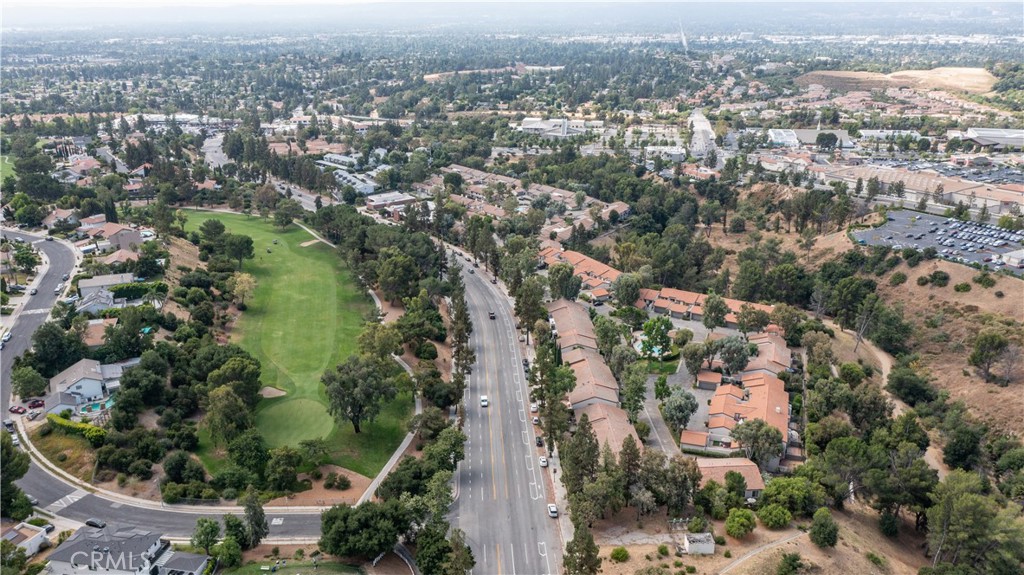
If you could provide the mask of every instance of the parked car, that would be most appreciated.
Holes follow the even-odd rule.
[[[535,442],[537,447],[542,447],[543,445],[543,437],[541,436],[536,436],[535,438]]]
[[[558,510],[556,505],[554,504],[548,504],[547,509],[549,517],[556,518],[558,517]]]
[[[12,332],[9,331],[3,335],[2,340],[4,342],[10,341],[12,337]]]
[[[31,421],[35,419],[39,416],[41,412],[38,410],[33,410],[28,413],[27,418]]]
[[[15,405],[11,405],[9,409],[9,412],[17,414],[23,414],[27,411],[25,407]]]
[[[95,518],[90,518],[85,521],[85,525],[96,528],[102,529],[106,527],[106,523],[103,520]]]
[[[535,417],[537,416],[533,417],[532,421],[534,425],[540,425],[540,421],[539,417]]]
[[[37,506],[39,503],[38,499],[31,495],[26,494],[26,496],[29,501],[33,506]]]
[[[542,456],[539,459],[539,463],[540,467],[544,467],[544,468],[548,467],[548,461],[546,457]]]
[[[534,402],[536,403],[531,403],[530,407],[530,411],[534,413],[538,412],[539,407],[538,403]]]
[[[497,284],[497,279],[495,278],[493,278],[489,281],[493,284]]]
[[[63,274],[61,279],[64,281],[70,280],[69,279],[70,275],[66,273],[64,274]]]
[[[45,407],[45,401],[41,399],[32,399],[28,404],[28,408],[32,409],[41,408]]]
[[[55,526],[52,524],[47,524],[43,526],[44,531],[48,534],[53,532],[55,530]]]
[[[29,295],[35,295],[38,293],[38,289],[37,288],[33,288],[29,291]]]

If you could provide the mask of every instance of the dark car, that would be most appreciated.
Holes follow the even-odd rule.
[[[47,524],[43,526],[44,531],[48,534],[53,532],[55,530],[55,526],[52,524]]]
[[[537,436],[535,439],[536,446],[540,447],[543,446],[543,440],[542,436]]]
[[[493,278],[490,280],[492,284],[497,284],[497,279],[495,278]]]
[[[37,408],[41,408],[45,406],[45,401],[41,399],[34,399],[28,403],[28,407],[33,409]]]
[[[101,529],[106,527],[106,523],[100,519],[94,518],[90,518],[85,521],[85,525],[92,527]]]
[[[495,312],[491,311],[489,312],[488,313],[489,319],[493,320],[496,319],[496,315]]]
[[[69,278],[69,274],[66,273],[62,275],[62,279],[63,281],[67,281]]]

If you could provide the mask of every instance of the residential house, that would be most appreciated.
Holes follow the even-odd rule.
[[[79,280],[78,285],[79,294],[84,298],[93,293],[118,285],[131,283],[135,280],[133,274],[127,273],[121,273],[117,274],[108,274]]]
[[[54,227],[78,224],[79,220],[75,214],[75,210],[58,208],[56,208],[49,214],[43,218],[42,223],[47,229],[53,229]]]
[[[643,447],[633,425],[629,421],[627,413],[622,409],[618,407],[595,403],[575,411],[577,422],[581,419],[582,415],[586,414],[591,425],[598,443],[601,448],[606,444],[616,453],[620,451],[623,442],[627,436],[631,436],[638,447]]]
[[[372,210],[379,211],[383,209],[395,206],[405,206],[413,203],[417,200],[414,196],[400,192],[387,192],[385,193],[373,195],[366,198],[366,207]]]
[[[711,400],[708,412],[707,428],[711,445],[735,449],[740,446],[731,437],[732,430],[741,422],[753,419],[760,419],[779,430],[784,445],[788,444],[790,411],[789,398],[782,381],[770,373],[757,372],[743,374],[740,385],[731,384],[719,386]],[[770,469],[776,468],[778,461],[768,463]]]
[[[776,333],[760,333],[749,336],[749,342],[758,345],[758,354],[750,359],[744,371],[748,373],[762,372],[776,375],[790,368],[792,364],[791,352],[782,336]]]
[[[722,384],[722,373],[709,370],[701,370],[697,376],[697,387],[701,389],[710,390],[716,390]]]
[[[550,321],[560,349],[564,355],[569,351],[575,349],[589,349],[593,351],[598,351],[596,334],[588,312],[580,303],[561,299],[546,304]]]
[[[42,528],[22,522],[12,527],[4,528],[2,535],[2,539],[7,541],[24,550],[26,557],[32,557],[38,552],[43,543],[48,541],[45,530]]]
[[[568,394],[569,405],[574,409],[580,409],[589,405],[599,403],[616,407],[619,405],[618,384],[614,376],[605,363],[601,355],[594,350],[584,348],[571,350],[563,354],[563,362],[573,370],[576,380],[575,388]]]
[[[98,226],[85,229],[79,228],[79,232],[89,238],[83,242],[79,242],[80,245],[98,245],[102,242],[101,251],[108,249],[116,249],[135,250],[143,243],[140,231],[121,224],[108,222]]]
[[[104,288],[97,291],[95,291],[75,302],[75,307],[78,314],[88,313],[96,315],[108,309],[120,309],[128,306],[126,298],[117,298],[108,289]]]
[[[97,214],[95,215],[86,217],[80,219],[77,231],[80,235],[86,231],[84,230],[100,227],[106,223],[106,214]]]
[[[58,413],[67,407],[68,402],[75,408],[93,402],[98,402],[106,399],[120,387],[120,379],[124,370],[138,364],[139,357],[114,364],[101,364],[98,360],[82,359],[50,379],[51,390],[58,395],[56,405],[47,408],[48,413]]]
[[[169,541],[163,539],[157,533],[140,528],[130,528],[109,525],[102,529],[87,527],[81,528],[56,549],[49,557],[48,571],[53,575],[79,575],[86,572],[92,575],[203,575],[209,562],[209,557],[174,550]]]
[[[123,264],[132,261],[138,261],[139,257],[138,253],[130,250],[122,249],[118,249],[118,250],[102,258],[102,262],[108,265]]]
[[[697,457],[696,462],[702,476],[701,481],[701,487],[705,486],[708,482],[713,480],[724,486],[726,482],[725,475],[731,471],[741,474],[746,483],[745,499],[758,498],[765,487],[764,481],[760,471],[755,463],[749,459],[736,457],[726,458],[707,458]]]

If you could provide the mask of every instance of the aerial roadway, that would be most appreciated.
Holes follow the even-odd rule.
[[[557,521],[548,512],[549,489],[545,480],[550,468],[540,466],[539,458],[544,452],[537,444],[530,408],[529,395],[512,308],[507,297],[490,280],[490,273],[475,270],[463,260],[467,302],[473,322],[472,342],[477,360],[468,379],[464,428],[468,441],[456,477],[456,499],[451,512],[451,523],[465,531],[476,560],[475,574],[548,574],[561,572],[562,543],[559,536]]]

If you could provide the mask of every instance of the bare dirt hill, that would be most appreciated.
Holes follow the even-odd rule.
[[[802,75],[795,80],[798,85],[805,86],[812,84],[819,84],[831,89],[842,92],[853,91],[866,91],[896,87],[904,87],[929,90],[947,90],[956,92],[983,93],[989,92],[997,79],[984,68],[969,68],[941,67],[928,70],[908,70],[885,74],[874,72],[848,71],[815,71]]]

